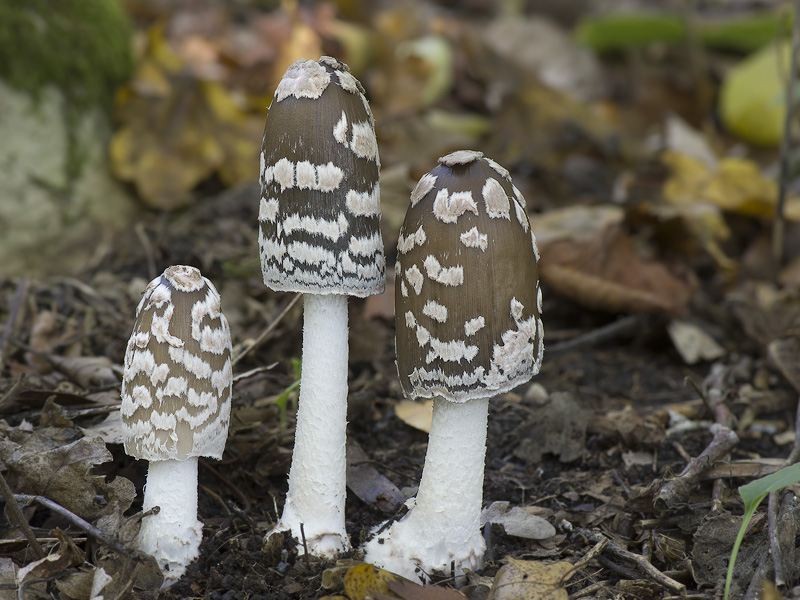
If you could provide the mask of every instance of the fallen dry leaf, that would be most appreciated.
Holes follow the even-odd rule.
[[[414,428],[426,433],[430,433],[433,405],[433,399],[424,399],[419,401],[404,399],[395,404],[394,410],[395,414],[401,421]]]
[[[39,560],[34,561],[20,568],[17,573],[17,584],[20,585],[36,579],[51,579],[66,569],[82,564],[84,560],[84,554],[60,529],[56,529],[52,532],[59,540],[58,549],[50,554]]]
[[[402,579],[401,577],[368,563],[364,563],[353,567],[348,570],[344,577],[344,590],[347,596],[352,600],[364,600],[379,593],[386,594],[389,592],[388,583],[392,581],[398,581]]]
[[[667,331],[676,349],[686,364],[695,364],[701,360],[709,361],[718,359],[725,355],[725,351],[715,339],[699,326],[688,321],[673,319],[667,326]]]
[[[677,315],[684,313],[695,286],[694,281],[689,274],[678,276],[661,261],[640,257],[633,239],[622,227],[622,210],[617,207],[575,206],[548,212],[531,221],[541,253],[539,265],[540,277],[557,292],[587,306],[613,312],[653,312]]]
[[[420,585],[415,583],[404,581],[392,581],[388,583],[388,587],[393,596],[382,594],[375,594],[375,600],[393,600],[398,597],[402,600],[463,600],[467,597],[459,591],[439,585]]]
[[[571,392],[555,392],[538,404],[528,417],[514,429],[514,436],[520,441],[513,453],[518,458],[531,465],[539,463],[544,453],[551,453],[559,457],[562,462],[570,462],[581,457],[585,451],[585,436],[587,427],[595,416],[594,411],[585,404]]]
[[[528,539],[542,540],[553,537],[556,533],[555,527],[546,520],[541,517],[531,514],[522,507],[510,507],[509,501],[496,501],[482,511],[481,521],[502,525],[507,535]]]
[[[509,557],[508,564],[500,568],[495,577],[494,584],[488,600],[566,600],[569,596],[564,586],[565,582],[574,570],[574,566],[566,562],[547,563],[519,560]]]
[[[110,145],[111,166],[116,176],[135,185],[143,201],[152,208],[173,209],[191,202],[190,189],[216,172],[229,187],[257,177],[257,162],[251,158],[258,155],[263,129],[263,114],[249,114],[246,104],[216,81],[199,79],[169,45],[162,25],[156,25],[148,33],[148,47],[133,82],[118,94],[118,112],[122,125],[113,135]]]
[[[406,499],[397,487],[388,479],[379,473],[371,463],[368,456],[355,440],[348,438],[346,450],[347,465],[346,476],[348,488],[360,499],[366,504],[385,513],[393,513],[404,503]]]
[[[69,430],[60,428],[42,428],[26,434],[17,434],[17,439],[25,440],[20,444],[7,438],[0,440],[0,458],[20,481],[19,486],[21,491],[44,496],[85,519],[90,521],[113,510],[116,505],[126,510],[134,501],[135,491],[133,483],[124,477],[117,477],[108,483],[104,476],[91,473],[94,466],[111,461],[113,457],[101,438],[83,438],[60,446],[62,433]],[[105,504],[98,503],[98,497],[105,499]]]

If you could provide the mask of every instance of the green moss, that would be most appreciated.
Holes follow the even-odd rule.
[[[69,102],[78,107],[100,104],[110,106],[116,86],[127,79],[132,69],[131,41],[131,28],[118,0],[3,0],[0,4],[0,77],[13,86],[36,95],[45,85],[52,84],[61,89]]]
[[[55,86],[65,97],[64,116],[70,141],[66,166],[68,182],[79,175],[84,163],[84,152],[76,140],[78,123],[86,109],[98,106],[109,112],[116,88],[130,77],[133,65],[131,47],[132,29],[118,0],[0,0],[0,80],[37,98],[46,86]]]

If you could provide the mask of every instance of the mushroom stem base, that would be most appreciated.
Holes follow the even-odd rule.
[[[348,329],[347,296],[336,294],[321,295],[304,294],[304,307],[302,372],[297,414],[294,449],[289,477],[289,487],[282,516],[275,531],[289,530],[299,542],[298,547],[303,552],[303,541],[311,554],[334,559],[339,553],[351,549],[345,528],[346,464],[345,450],[347,417]]]
[[[482,566],[485,542],[481,534],[480,522],[489,399],[477,399],[455,404],[437,396],[433,406],[433,417],[423,473],[416,499],[410,501],[411,509],[403,518],[365,544],[366,561],[413,580],[427,581],[431,573],[437,572],[463,579],[464,569],[476,570]]]
[[[202,537],[202,523],[197,520],[197,506],[198,500],[197,489],[198,457],[192,457],[182,461],[174,460],[153,461],[149,462],[144,498],[143,510],[147,511],[156,506],[160,507],[160,513],[143,518],[138,540],[138,546],[140,550],[155,557],[165,577],[162,587],[166,587],[176,582],[184,573],[187,567],[199,554],[199,547]]]

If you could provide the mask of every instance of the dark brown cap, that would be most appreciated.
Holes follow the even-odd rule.
[[[230,413],[232,377],[230,328],[220,308],[220,296],[211,282],[202,276],[199,270],[190,266],[171,266],[149,284],[137,309],[136,321],[125,353],[121,408],[125,451],[129,455],[150,461],[205,456],[220,459],[226,442]]]
[[[299,60],[290,66],[276,89],[266,122],[261,155],[261,195],[259,215],[259,239],[262,269],[265,285],[276,291],[347,294],[361,297],[382,292],[385,286],[385,267],[380,227],[379,156],[372,115],[361,85],[350,73],[347,65],[328,56],[317,60]]]
[[[407,397],[442,397],[457,402],[497,395],[521,384],[538,372],[543,352],[540,293],[537,264],[538,254],[521,193],[512,183],[508,171],[478,151],[457,151],[439,159],[439,166],[423,176],[413,192],[399,239],[396,269],[396,343],[399,377]]]

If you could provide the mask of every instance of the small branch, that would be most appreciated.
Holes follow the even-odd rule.
[[[686,502],[692,489],[698,484],[703,474],[717,462],[724,457],[735,447],[739,440],[735,432],[723,425],[715,424],[711,426],[715,436],[711,442],[698,457],[692,459],[678,476],[665,482],[658,491],[654,500],[654,507],[657,514],[663,514],[669,509]]]
[[[617,543],[611,540],[599,532],[588,530],[578,530],[577,535],[581,536],[593,543],[597,543],[604,539],[608,540],[608,544],[604,549],[604,553],[608,553],[617,558],[634,563],[641,573],[663,587],[674,593],[681,595],[685,594],[687,587],[683,584],[674,580],[661,572],[642,556],[624,549],[620,547]]]
[[[619,319],[602,327],[549,347],[548,356],[565,353],[583,348],[592,347],[623,336],[629,336],[642,331],[644,325],[653,319],[651,315],[634,314]]]
[[[135,233],[145,253],[148,271],[149,280],[154,279],[157,275],[155,259],[152,245],[142,222],[137,222],[134,227]]]
[[[289,303],[273,321],[259,336],[254,342],[237,356],[233,357],[232,364],[234,366],[253,350],[262,344],[269,337],[272,332],[299,300],[303,296],[298,292]]]
[[[28,278],[21,278],[17,284],[15,295],[10,304],[8,317],[6,320],[2,336],[0,336],[0,370],[2,369],[7,352],[6,345],[11,338],[17,326],[17,321],[21,312],[21,307],[23,307],[28,293]]]
[[[45,554],[43,550],[31,529],[3,475],[0,472],[0,492],[6,501],[6,505],[9,510],[9,515],[11,518],[20,529],[31,546],[38,559],[44,558]]]
[[[786,108],[780,155],[779,185],[772,241],[772,249],[776,280],[782,264],[785,229],[784,213],[789,174],[789,156],[795,107],[795,86],[798,49],[800,42],[800,0],[796,0],[794,4],[791,54],[789,71],[787,75],[785,98]]]
[[[129,549],[118,540],[109,536],[99,529],[79,516],[53,501],[43,496],[23,494],[14,494],[14,498],[19,502],[28,503],[35,502],[62,516],[87,534],[110,548],[128,556],[133,556],[134,552]]]
[[[769,542],[774,568],[774,583],[779,589],[783,589],[786,584],[783,569],[782,555],[781,548],[778,538],[778,530],[777,526],[778,514],[778,490],[770,493],[768,497],[768,506]],[[794,426],[795,430],[795,437],[792,449],[784,462],[784,467],[793,465],[800,460],[800,399],[798,399]]]

